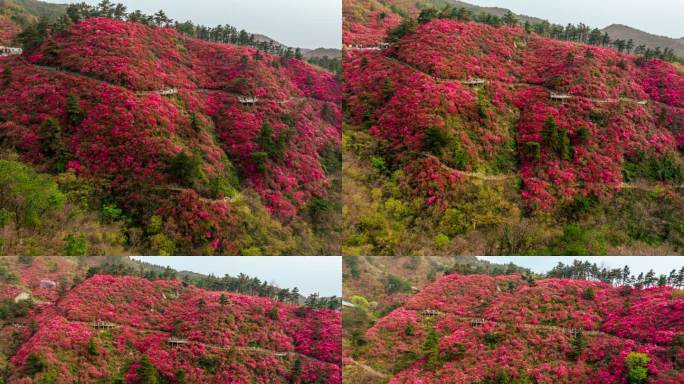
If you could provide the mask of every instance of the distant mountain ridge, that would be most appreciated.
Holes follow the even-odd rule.
[[[673,49],[676,55],[680,57],[684,57],[684,37],[678,39],[652,34],[632,27],[619,24],[613,24],[601,30],[604,32],[608,33],[611,39],[634,40],[635,46],[642,45],[642,44],[652,48],[658,47],[665,48],[669,48]]]

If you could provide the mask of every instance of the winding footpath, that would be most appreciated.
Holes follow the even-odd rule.
[[[657,104],[668,108],[683,109],[681,107],[658,101],[651,98],[647,100],[638,100],[626,97],[604,99],[575,95],[559,95],[561,99],[569,100],[576,99],[587,100],[599,104],[606,104],[623,102],[640,105],[645,105],[649,103]],[[440,83],[458,82],[462,84],[468,84],[473,82],[473,79],[468,80],[449,78],[442,78],[435,76],[416,66],[398,58],[381,53],[386,60],[399,64],[412,70],[423,74],[435,82]],[[502,84],[514,87],[530,87],[541,88],[547,90],[551,96],[559,92],[540,83],[518,82],[489,79],[485,79],[484,83],[493,83]],[[385,48],[377,46],[376,47],[348,48],[349,51],[378,51],[382,52]]]
[[[132,90],[124,86],[107,81],[97,77],[58,67],[35,64],[30,63],[21,57],[21,62],[27,66],[42,69],[48,71],[66,74],[78,77],[87,80],[106,84],[113,87],[125,90],[139,96],[143,96],[151,94],[159,94],[163,96],[170,96],[178,94],[178,91],[206,93],[217,92],[227,94],[235,97],[239,100],[242,98],[251,98],[244,95],[232,92],[219,88],[203,88],[199,87],[195,88],[188,87],[180,88],[168,88],[157,90],[146,90],[140,91]],[[293,96],[286,99],[262,98],[253,98],[253,101],[245,102],[240,103],[244,105],[248,105],[269,103],[282,104],[287,104],[296,101],[302,101],[307,100],[321,102],[327,102],[327,100],[320,99],[308,96]]]

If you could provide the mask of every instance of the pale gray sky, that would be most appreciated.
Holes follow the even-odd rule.
[[[148,14],[156,12],[161,9],[172,19],[182,21],[190,20],[195,23],[210,26],[221,24],[228,24],[252,33],[264,34],[288,46],[316,49],[320,47],[341,48],[341,0],[185,0],[112,0],[113,3],[123,3],[131,11],[138,9]],[[57,3],[71,3],[84,1],[83,0],[46,0]],[[101,0],[85,0],[88,4],[97,4]]]
[[[611,24],[624,24],[654,34],[677,38],[684,38],[684,0],[679,0],[465,0],[465,2],[482,6],[496,6],[510,9],[515,13],[542,18],[558,24],[577,23],[582,22],[593,27],[603,28]]]
[[[621,268],[628,264],[632,273],[637,275],[641,272],[648,272],[651,268],[658,274],[667,274],[673,269],[679,270],[684,264],[684,257],[662,256],[614,256],[580,257],[546,256],[489,256],[478,258],[496,263],[507,263],[512,262],[517,265],[528,268],[537,273],[543,273],[547,272],[555,266],[559,261],[565,264],[572,264],[573,260],[589,261],[598,265],[610,268]]]
[[[313,256],[309,257],[299,256],[253,257],[226,256],[228,257],[133,257],[134,259],[144,261],[155,265],[168,266],[179,271],[185,270],[208,275],[212,274],[218,277],[222,277],[227,274],[234,276],[243,273],[251,277],[255,277],[273,284],[281,288],[291,288],[298,287],[303,296],[317,292],[324,296],[341,296],[342,286],[342,262],[341,257]]]

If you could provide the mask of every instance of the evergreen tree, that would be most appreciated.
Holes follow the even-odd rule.
[[[147,355],[144,355],[136,372],[138,377],[138,383],[143,384],[156,384],[160,383],[160,377],[158,372],[149,359]]]

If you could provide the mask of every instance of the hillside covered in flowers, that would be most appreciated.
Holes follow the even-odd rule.
[[[336,185],[339,175],[340,111],[341,93],[336,76],[296,59],[274,56],[249,47],[203,41],[187,37],[172,28],[158,28],[107,18],[92,18],[54,29],[44,40],[22,55],[0,59],[3,76],[0,82],[0,142],[42,173],[69,176],[68,186],[60,185],[64,192],[101,215],[104,221],[121,223],[124,241],[151,254],[294,254],[335,254],[329,238],[335,225]]]
[[[684,296],[680,290],[665,286],[643,289],[636,289],[583,280],[555,279],[522,279],[520,275],[489,276],[452,274],[440,278],[406,300],[404,304],[376,322],[363,337],[365,343],[344,363],[362,366],[377,382],[406,383],[678,383],[684,381]]]
[[[341,324],[339,311],[311,309],[270,299],[228,292],[208,291],[174,279],[147,279],[135,276],[83,275],[89,265],[99,265],[99,260],[69,261],[55,263],[55,259],[38,258],[1,264],[2,309],[0,313],[1,358],[0,372],[5,383],[96,383],[105,382],[138,383],[341,383]]]
[[[679,218],[684,209],[681,191],[684,180],[684,73],[668,61],[622,53],[606,47],[551,39],[514,23],[500,25],[459,19],[460,15],[440,16],[423,10],[415,22],[411,14],[399,24],[383,26],[380,37],[367,40],[350,34],[344,60],[346,104],[348,108],[344,140],[345,162],[345,254],[484,254],[572,254],[639,253],[657,250],[661,253],[681,253],[684,249]],[[589,234],[587,228],[601,228]]]

